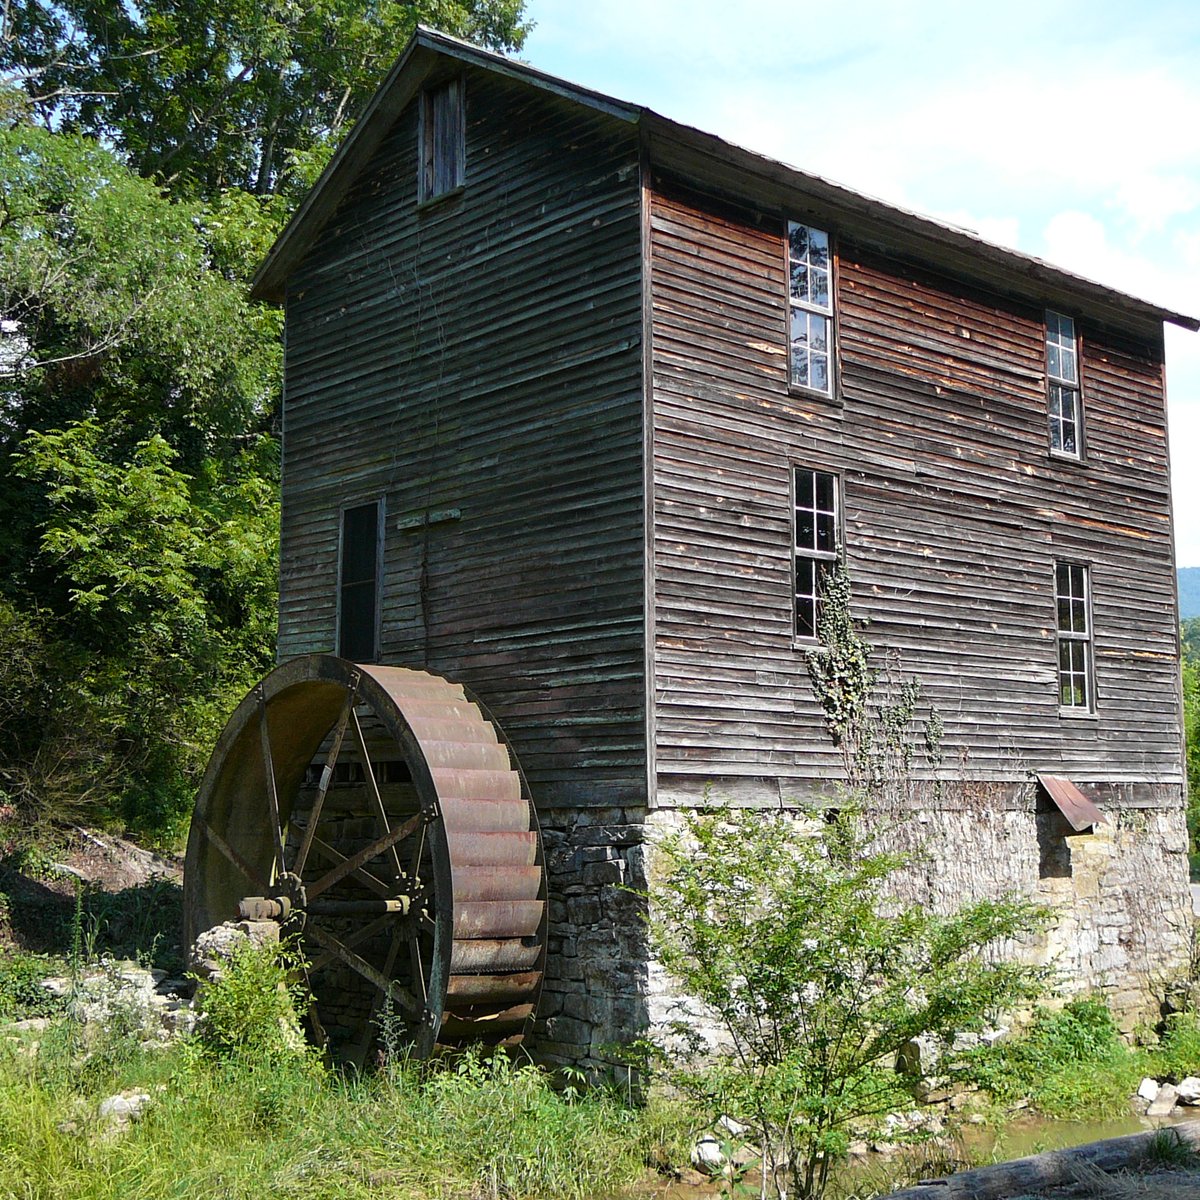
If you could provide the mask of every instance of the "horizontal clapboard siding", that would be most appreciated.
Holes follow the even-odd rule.
[[[379,497],[387,507],[382,594],[382,659],[438,671],[475,689],[513,741],[539,802],[558,805],[645,796],[640,201],[637,136],[615,121],[486,73],[467,75],[466,184],[460,196],[417,209],[415,104],[405,112],[289,284],[279,656],[332,649],[335,641],[338,515],[341,505]]]
[[[801,650],[792,643],[790,468],[796,464],[842,475],[846,547],[858,617],[880,651],[896,651],[944,716],[946,761],[965,761],[972,776],[1016,780],[1034,769],[1120,783],[1178,783],[1180,776],[1176,643],[1160,339],[1117,336],[1080,318],[1087,454],[1080,464],[1048,455],[1042,310],[902,265],[841,231],[838,271],[839,399],[831,401],[787,394],[785,257],[779,220],[745,218],[669,184],[656,188],[651,207],[656,753],[660,798],[696,793],[707,781],[735,796],[767,798],[822,787],[839,774],[839,762],[825,735]],[[1055,558],[1087,562],[1092,573],[1098,713],[1094,719],[1064,717],[1058,712],[1053,569]]]

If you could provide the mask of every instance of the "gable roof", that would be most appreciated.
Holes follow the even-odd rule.
[[[641,129],[652,162],[664,160],[701,188],[751,202],[766,189],[784,199],[789,195],[852,220],[856,233],[891,249],[903,245],[906,256],[948,267],[961,275],[1066,307],[1082,301],[1109,319],[1169,322],[1194,331],[1200,330],[1200,320],[1131,296],[1031,256],[988,241],[973,232],[879,200],[664,117],[647,107],[629,104],[421,25],[273,246],[252,280],[251,293],[257,299],[282,302],[288,277],[303,259],[399,116],[415,98],[432,69],[445,58],[517,80]]]

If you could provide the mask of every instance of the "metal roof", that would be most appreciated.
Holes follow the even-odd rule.
[[[1194,331],[1200,330],[1200,320],[1129,295],[1026,254],[992,243],[971,231],[901,208],[669,119],[645,107],[624,102],[421,25],[275,243],[252,280],[251,293],[259,299],[282,301],[287,278],[306,254],[399,115],[415,97],[431,69],[447,58],[526,83],[639,128],[645,137],[651,163],[666,161],[702,190],[716,190],[751,203],[768,188],[780,203],[821,208],[862,235],[913,260],[944,266],[965,277],[1047,303],[1087,303],[1109,321],[1169,322]]]

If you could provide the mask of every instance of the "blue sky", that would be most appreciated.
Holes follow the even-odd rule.
[[[1200,317],[1200,5],[1193,0],[1145,0],[1138,6],[1101,0],[1011,0],[1004,6],[945,0],[842,0],[835,4],[782,0],[528,0],[527,14],[536,23],[521,56],[542,69],[628,100],[883,199],[973,228],[983,235],[1169,308]],[[1200,567],[1200,336],[1168,326],[1167,355],[1178,564]]]

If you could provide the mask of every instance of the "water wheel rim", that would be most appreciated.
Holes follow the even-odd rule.
[[[200,930],[227,918],[236,892],[274,884],[278,866],[287,864],[281,849],[303,773],[335,726],[348,694],[372,712],[407,764],[429,842],[435,904],[426,984],[427,1009],[410,1051],[423,1057],[433,1052],[446,1009],[456,943],[454,872],[440,792],[423,743],[405,715],[421,695],[441,699],[445,713],[461,718],[473,709],[508,755],[528,809],[540,878],[538,897],[542,907],[536,938],[537,960],[528,964],[537,981],[527,998],[528,1018],[509,1040],[518,1040],[527,1033],[544,975],[547,924],[544,862],[527,785],[497,725],[462,688],[430,674],[400,668],[356,665],[330,655],[312,655],[290,661],[273,671],[238,706],[218,741],[199,791],[188,846],[185,879],[185,934],[189,944]],[[276,828],[264,830],[237,820],[237,809],[260,807],[264,791]],[[255,734],[262,732],[262,747],[255,745]]]

